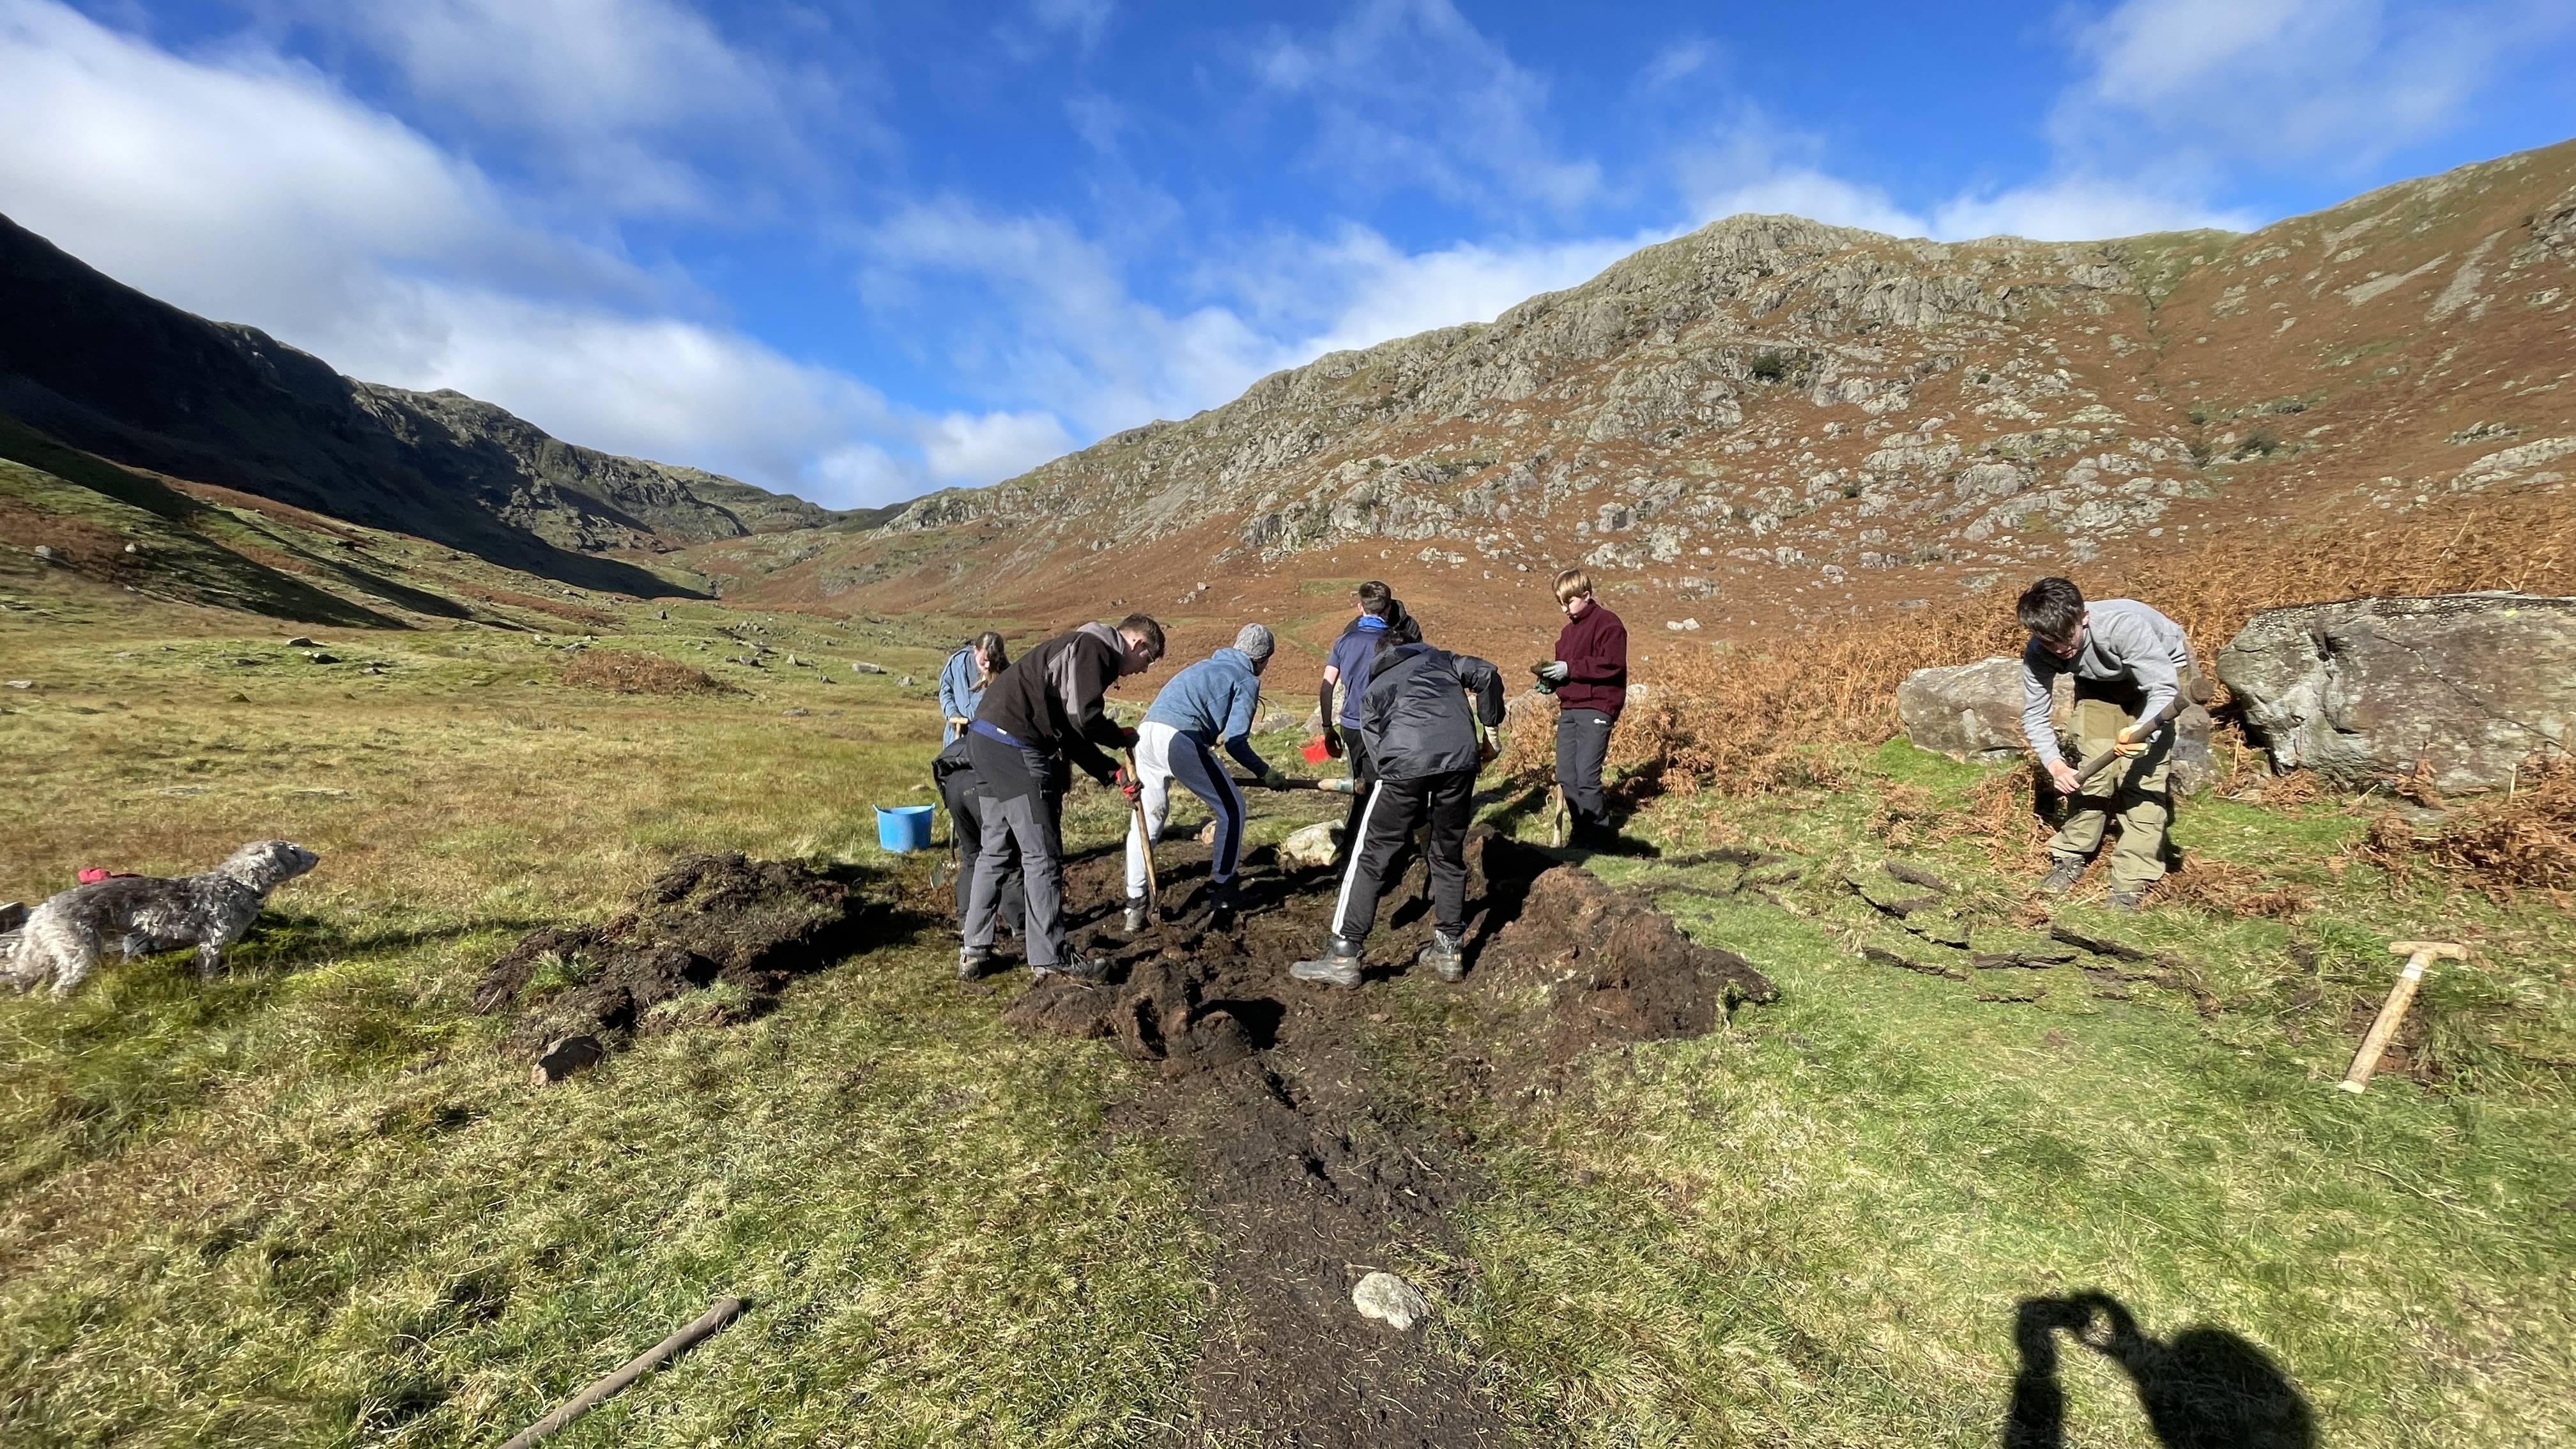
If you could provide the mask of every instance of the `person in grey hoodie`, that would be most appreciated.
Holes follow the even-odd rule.
[[[1396,861],[1418,826],[1427,825],[1425,852],[1433,902],[1434,937],[1417,958],[1447,982],[1464,975],[1465,836],[1473,813],[1473,788],[1479,768],[1493,754],[1482,733],[1502,726],[1504,705],[1500,672],[1486,660],[1449,653],[1425,643],[1400,643],[1389,635],[1377,648],[1359,711],[1360,728],[1373,773],[1323,956],[1293,963],[1290,975],[1298,980],[1354,989],[1361,982],[1361,949]]]
[[[2054,861],[2041,889],[2058,895],[2071,888],[2102,845],[2110,819],[2116,815],[2121,831],[2110,862],[2109,908],[2133,911],[2165,870],[2171,803],[2168,769],[2176,730],[2169,724],[2150,731],[2139,726],[2179,696],[2197,702],[2205,693],[2193,668],[2185,632],[2176,622],[2143,603],[2122,598],[2087,603],[2072,580],[2049,576],[2034,583],[2017,601],[2017,620],[2031,635],[2023,653],[2023,727],[2034,756],[2059,793],[2070,798],[2070,813],[2049,847]],[[2052,723],[2053,687],[2060,674],[2073,674],[2075,703],[2070,742],[2078,759],[2113,749],[2120,759],[2080,786]]]

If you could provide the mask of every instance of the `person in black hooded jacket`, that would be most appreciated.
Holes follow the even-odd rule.
[[[1434,937],[1418,959],[1448,982],[1464,976],[1465,835],[1472,816],[1475,777],[1492,752],[1482,735],[1504,723],[1501,673],[1487,661],[1389,637],[1378,646],[1358,714],[1362,739],[1372,770],[1324,955],[1292,964],[1292,978],[1348,988],[1360,985],[1361,950],[1391,870],[1416,827],[1427,823],[1426,853],[1434,914]]]
[[[1097,979],[1103,963],[1067,953],[1062,922],[1062,848],[1057,811],[1069,763],[1135,799],[1140,787],[1108,752],[1132,749],[1137,735],[1106,715],[1103,694],[1119,677],[1149,669],[1164,651],[1163,629],[1152,617],[1133,613],[1115,627],[1091,622],[1047,641],[998,676],[986,691],[964,737],[981,792],[977,803],[983,839],[963,924],[958,977],[970,981],[990,968],[1003,887],[1017,856],[1024,895],[1026,959],[1034,974]]]

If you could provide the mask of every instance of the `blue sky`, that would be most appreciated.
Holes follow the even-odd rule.
[[[0,0],[0,210],[133,285],[206,315],[258,325],[365,379],[473,392],[576,442],[711,468],[843,506],[999,479],[1114,430],[1219,404],[1261,374],[1336,349],[1495,314],[1530,293],[1575,284],[1625,252],[1741,210],[1784,211],[1910,235],[2087,238],[2190,225],[2256,226],[2400,178],[2576,136],[2576,0],[2080,0],[2059,4],[1564,5],[1382,0],[1296,6],[1025,0],[996,4],[691,4],[684,0],[244,0],[240,3]]]

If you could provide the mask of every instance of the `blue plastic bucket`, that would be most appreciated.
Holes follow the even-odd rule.
[[[876,812],[880,846],[888,852],[904,853],[928,848],[931,843],[933,806],[877,807]]]

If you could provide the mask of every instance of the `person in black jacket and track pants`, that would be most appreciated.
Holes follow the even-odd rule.
[[[1416,827],[1428,822],[1426,853],[1434,912],[1434,938],[1417,959],[1448,982],[1464,976],[1465,837],[1472,817],[1474,784],[1480,765],[1491,756],[1478,728],[1499,729],[1505,715],[1500,672],[1488,661],[1389,638],[1378,648],[1358,713],[1363,743],[1375,779],[1368,789],[1323,956],[1291,965],[1294,979],[1348,988],[1361,984],[1361,951],[1392,868]]]

